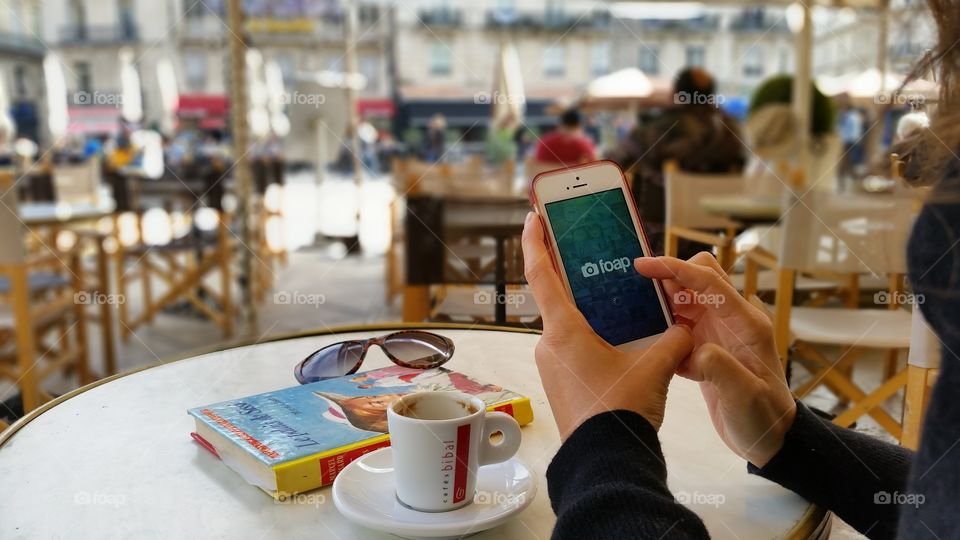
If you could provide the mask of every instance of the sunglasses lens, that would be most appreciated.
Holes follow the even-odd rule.
[[[446,362],[453,354],[452,344],[440,336],[423,332],[404,332],[386,337],[383,347],[394,357],[410,367],[425,369],[436,367]]]
[[[329,378],[342,376],[350,373],[358,367],[363,353],[363,347],[361,343],[352,341],[330,345],[313,353],[297,366],[295,370],[295,375],[300,384],[305,384]]]

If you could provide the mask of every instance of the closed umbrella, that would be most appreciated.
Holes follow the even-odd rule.
[[[525,94],[523,76],[518,54],[514,44],[504,40],[501,44],[496,67],[493,93],[490,100],[493,125],[511,129],[522,123],[525,107]]]
[[[66,135],[68,124],[67,96],[65,79],[59,58],[54,54],[50,53],[45,58],[43,64],[47,101],[48,128],[54,144]]]
[[[126,122],[134,124],[140,122],[143,116],[143,110],[140,78],[135,63],[135,58],[133,49],[125,48],[120,51],[121,72],[120,70],[122,99],[121,116]]]

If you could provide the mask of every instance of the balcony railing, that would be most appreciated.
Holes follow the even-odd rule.
[[[703,15],[698,17],[686,19],[648,19],[640,21],[640,27],[645,31],[652,32],[656,31],[663,32],[677,31],[678,32],[710,32],[718,30],[720,25],[720,18],[716,15]]]
[[[777,17],[767,13],[760,8],[751,8],[745,10],[738,15],[730,22],[729,29],[735,32],[759,32],[782,33],[790,32],[784,17]]]
[[[61,44],[81,44],[85,43],[96,44],[110,44],[135,42],[139,40],[139,32],[137,26],[133,24],[121,24],[117,25],[69,25],[61,27],[59,35]]]
[[[487,11],[486,20],[487,28],[500,29],[508,29],[506,28],[537,30],[558,31],[601,29],[608,28],[612,19],[610,13],[602,10],[598,10],[584,14],[569,14],[558,11],[549,11],[537,13],[514,10],[492,9]]]
[[[461,10],[450,8],[436,8],[434,9],[428,9],[420,10],[418,15],[423,24],[432,27],[460,27],[463,23],[463,15]]]
[[[16,34],[4,32],[0,32],[0,50],[7,54],[17,54],[36,57],[43,57],[46,52],[46,48],[41,40],[31,35]]]

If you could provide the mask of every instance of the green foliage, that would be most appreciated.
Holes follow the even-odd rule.
[[[791,104],[793,78],[789,75],[779,75],[768,79],[755,90],[750,102],[749,115],[769,104]],[[811,82],[812,90],[811,104],[812,110],[812,118],[811,133],[816,136],[834,132],[836,124],[836,107],[832,99],[822,93],[815,84]]]
[[[422,129],[414,127],[409,127],[402,132],[401,139],[408,147],[417,148],[421,146],[425,138],[425,135]]]

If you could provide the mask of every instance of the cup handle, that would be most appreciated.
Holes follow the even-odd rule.
[[[515,455],[519,448],[521,440],[521,432],[520,427],[516,420],[508,414],[501,412],[488,412],[485,417],[482,437],[478,462],[482,466],[506,461]],[[489,437],[495,432],[501,432],[503,437],[499,444],[492,444]]]

